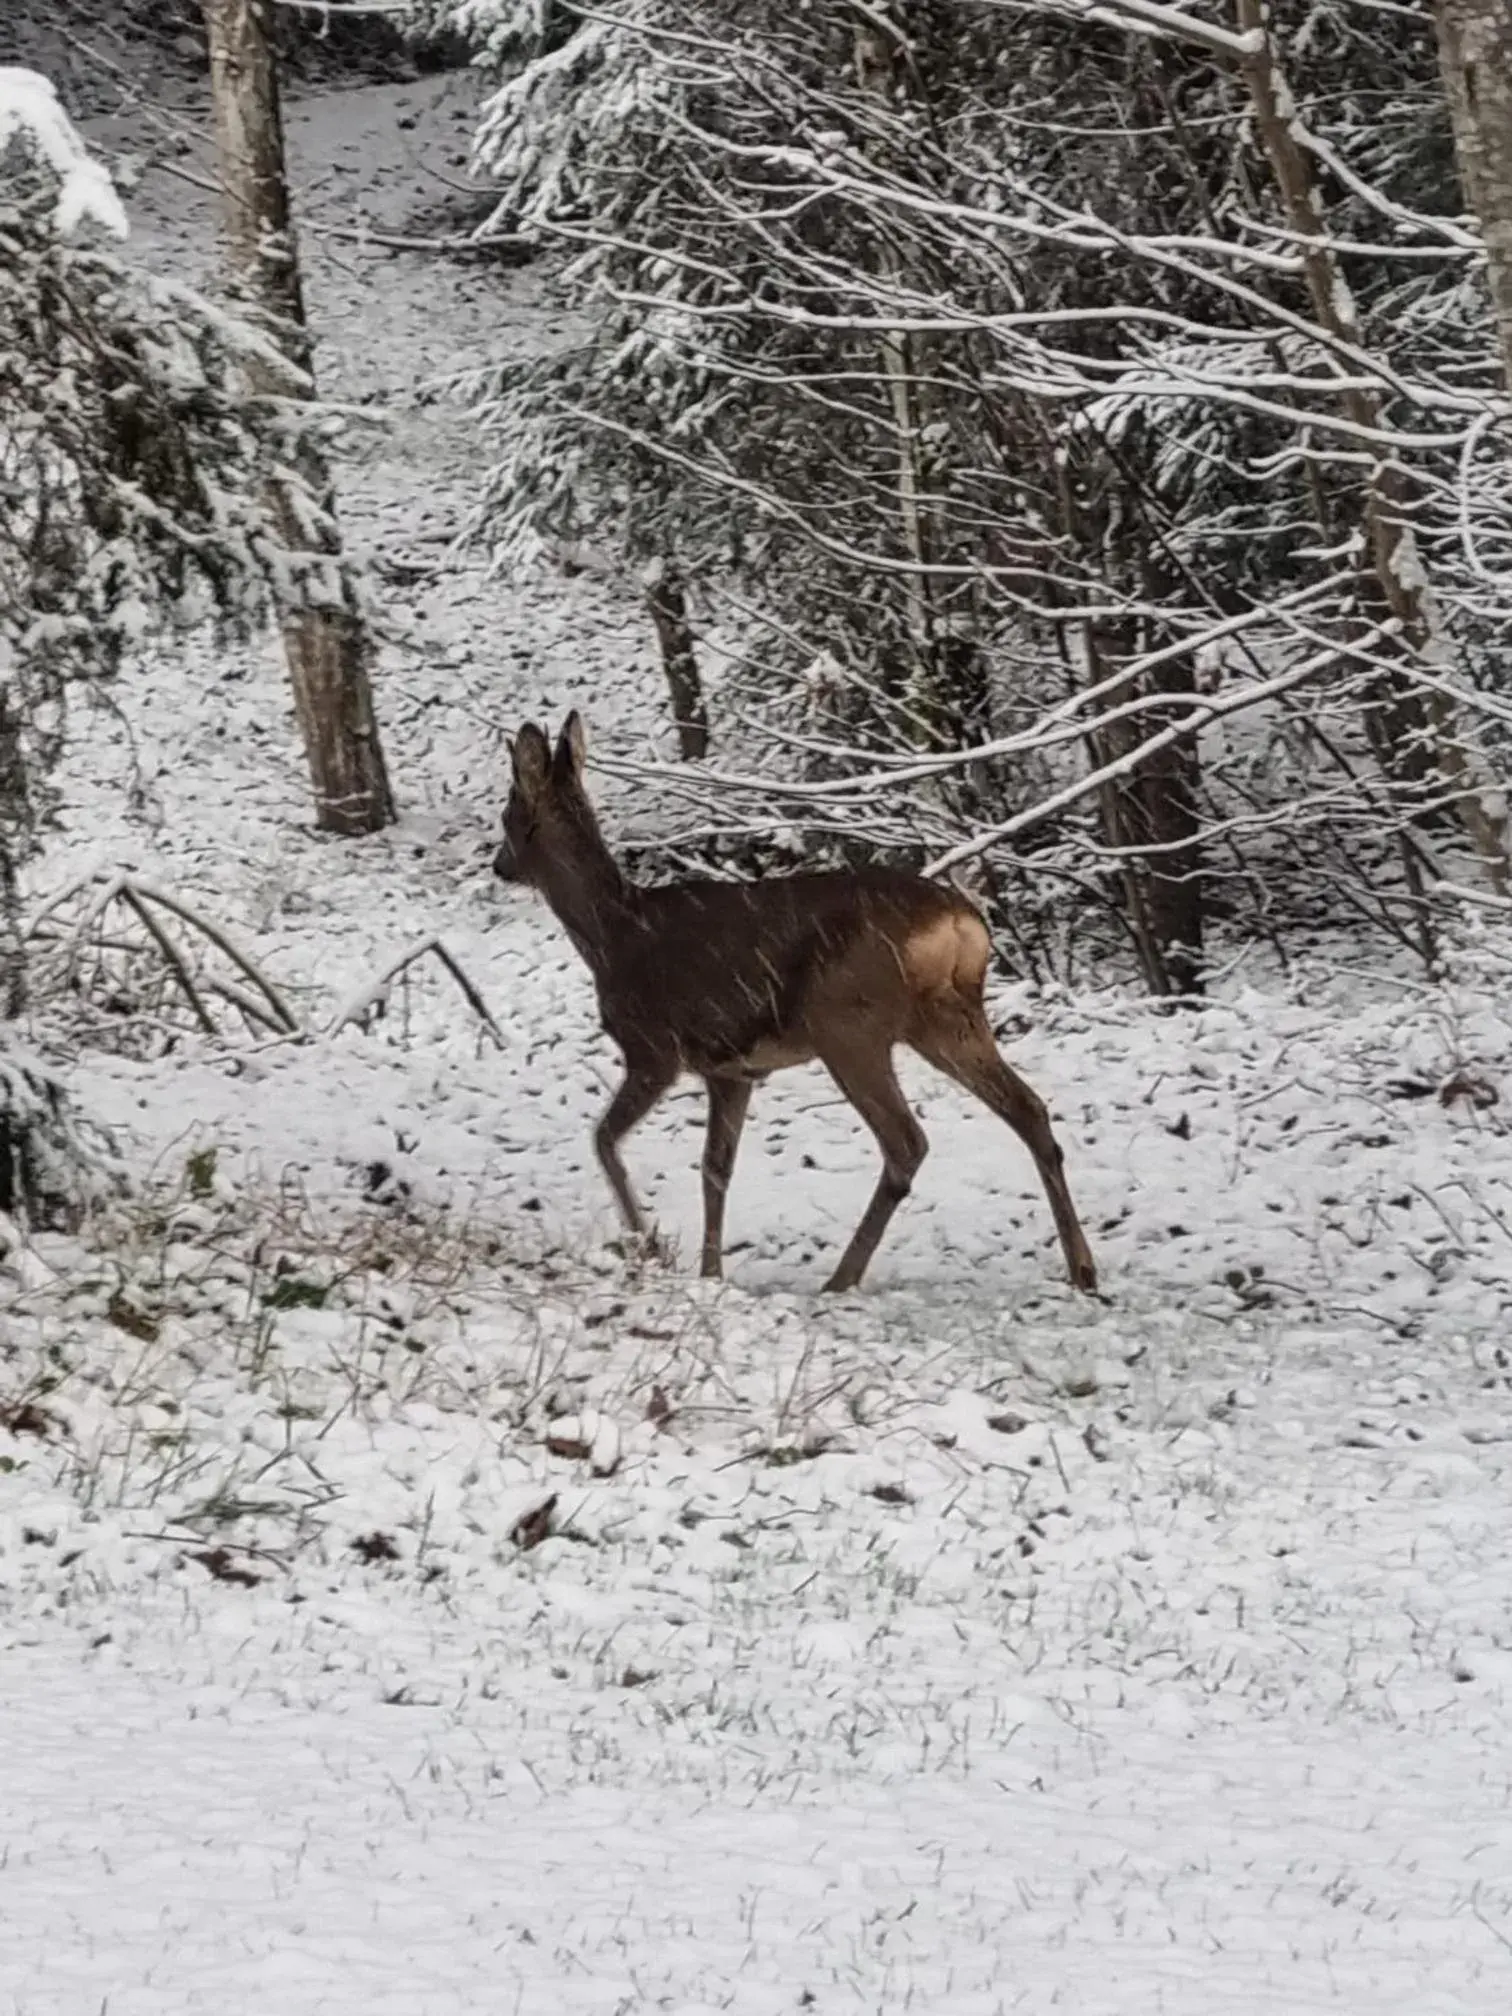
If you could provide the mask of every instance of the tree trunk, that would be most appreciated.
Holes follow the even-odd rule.
[[[342,557],[330,474],[323,458],[307,437],[299,453],[299,475],[320,504],[326,523],[312,526],[284,485],[276,485],[270,500],[282,542],[292,552],[315,562],[298,594],[281,611],[281,626],[298,721],[313,784],[318,827],[347,836],[375,832],[393,821],[395,810],[372,703],[370,641]],[[288,193],[270,0],[202,0],[210,47],[211,84],[227,246],[235,277],[302,378],[296,385],[274,368],[256,372],[255,391],[314,397],[311,349]]]
[[[1202,757],[1196,734],[1139,755],[1142,745],[1191,711],[1197,685],[1192,657],[1184,653],[1137,674],[1131,672],[1105,696],[1108,712],[1137,697],[1163,696],[1162,703],[1135,716],[1102,721],[1087,730],[1088,756],[1095,771],[1123,758],[1136,758],[1125,775],[1104,781],[1097,800],[1103,841],[1116,854],[1123,913],[1150,993],[1190,999],[1204,994],[1204,938],[1207,898],[1201,803]],[[1060,457],[1055,490],[1064,544],[1131,603],[1157,609],[1169,599],[1173,584],[1164,566],[1157,528],[1148,521],[1136,472],[1106,449],[1094,459]],[[1150,618],[1087,619],[1077,624],[1088,685],[1102,687],[1124,666],[1175,640]]]
[[[1154,996],[1199,997],[1204,993],[1205,878],[1199,793],[1200,759],[1195,736],[1146,755],[1124,776],[1106,781],[1098,797],[1104,843],[1117,852],[1124,911],[1147,988]],[[1142,690],[1171,695],[1172,705],[1140,714],[1137,727],[1127,720],[1103,724],[1088,734],[1090,758],[1098,768],[1132,753],[1142,741],[1166,727],[1172,714],[1189,712],[1196,685],[1190,658],[1170,660],[1149,674]],[[1090,683],[1106,681],[1118,659],[1136,655],[1134,638],[1106,639],[1093,622],[1082,630]],[[1117,656],[1111,663],[1104,646],[1114,644]],[[1132,698],[1136,689],[1131,684],[1118,697]],[[1154,641],[1147,637],[1137,642],[1145,649]]]
[[[27,956],[21,917],[20,865],[36,832],[37,817],[31,797],[18,711],[0,674],[0,1022],[19,1019],[27,1004]]]
[[[1198,803],[1199,753],[1194,735],[1151,754],[1140,767],[1135,801],[1125,808],[1125,820],[1147,852],[1142,863],[1151,933],[1161,950],[1166,992],[1190,998],[1204,993],[1204,866],[1200,807]],[[1193,662],[1187,657],[1169,660],[1149,676],[1149,687],[1172,696],[1172,706],[1147,715],[1147,732],[1159,733],[1173,716],[1190,712],[1196,689]]]
[[[933,546],[933,512],[921,496],[925,488],[921,467],[923,424],[915,337],[903,330],[885,330],[879,341],[880,362],[895,445],[899,543],[908,570],[902,584],[908,672],[903,687],[913,733],[929,747],[951,747],[946,722],[951,708],[942,675],[929,568]],[[852,32],[858,82],[884,109],[891,105],[898,85],[900,52],[906,45],[884,2],[859,16]],[[897,288],[903,273],[897,248],[884,233],[877,253],[881,279],[891,288]]]
[[[1479,221],[1487,256],[1488,277],[1507,385],[1512,390],[1512,13],[1505,0],[1434,0],[1441,70],[1451,113],[1456,150],[1464,192]]]
[[[708,717],[702,693],[692,630],[687,618],[685,589],[680,573],[672,563],[658,560],[646,569],[643,578],[648,608],[656,629],[679,742],[679,753],[683,761],[699,761],[707,754],[709,739]]]
[[[1366,726],[1384,768],[1395,780],[1420,791],[1435,769],[1495,889],[1506,889],[1509,871],[1507,821],[1500,794],[1482,758],[1460,728],[1450,701],[1401,675],[1385,674],[1376,683]],[[1239,29],[1258,36],[1257,45],[1240,63],[1254,106],[1256,126],[1299,248],[1314,319],[1327,335],[1360,351],[1369,350],[1350,291],[1329,237],[1310,157],[1300,138],[1296,102],[1272,43],[1266,0],[1236,0]],[[1399,623],[1401,640],[1410,653],[1430,659],[1438,647],[1430,602],[1407,516],[1407,486],[1401,467],[1382,453],[1367,478],[1363,504],[1363,525],[1376,597]],[[1339,394],[1345,416],[1359,428],[1381,429],[1380,397],[1365,387],[1350,387]],[[1507,0],[1448,0],[1452,4],[1489,11]]]

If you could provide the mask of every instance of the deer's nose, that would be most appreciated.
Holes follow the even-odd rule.
[[[506,882],[513,882],[519,880],[519,872],[517,858],[507,838],[499,846],[493,858],[492,868],[495,876]]]

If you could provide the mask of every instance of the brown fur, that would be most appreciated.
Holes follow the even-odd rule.
[[[958,893],[885,868],[801,875],[742,885],[695,878],[648,889],[628,883],[605,845],[583,787],[584,731],[574,713],[553,749],[534,723],[521,730],[512,750],[514,780],[494,872],[543,892],[595,976],[603,1026],[624,1053],[626,1077],[596,1133],[598,1153],[628,1226],[640,1232],[645,1224],[620,1160],[619,1143],[685,1071],[703,1077],[710,1099],[704,1171],[703,1274],[721,1273],[724,1201],[752,1086],[773,1071],[819,1059],[877,1137],[884,1171],[866,1213],[827,1286],[855,1286],[927,1151],[927,1142],[896,1081],[891,1052],[904,1042],[998,1113],[1029,1146],[1049,1198],[1071,1278],[1082,1289],[1095,1287],[1095,1268],[1062,1174],[1062,1157],[1041,1102],[1000,1057],[982,1003],[991,942],[981,916]]]

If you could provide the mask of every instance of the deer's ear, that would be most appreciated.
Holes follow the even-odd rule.
[[[519,732],[511,748],[511,761],[515,783],[527,797],[535,797],[545,788],[551,765],[550,746],[544,733],[535,723],[527,723]]]
[[[586,761],[586,735],[580,715],[575,709],[568,716],[560,733],[554,757],[554,772],[559,779],[580,780]]]

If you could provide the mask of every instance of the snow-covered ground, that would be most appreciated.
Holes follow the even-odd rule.
[[[1512,996],[1472,977],[1438,991],[1312,972],[1288,995],[1247,991],[1178,1019],[1125,996],[997,1001],[1014,1057],[1054,1107],[1107,1297],[1088,1304],[1064,1288],[1045,1205],[1017,1142],[921,1067],[907,1068],[934,1151],[859,1296],[813,1296],[870,1191],[875,1149],[819,1072],[786,1074],[760,1093],[731,1203],[730,1284],[694,1281],[699,1102],[678,1096],[631,1143],[632,1169],[686,1257],[676,1268],[626,1266],[587,1134],[615,1073],[582,970],[545,912],[487,876],[510,729],[582,705],[598,743],[627,752],[656,732],[651,643],[634,602],[584,578],[510,589],[449,552],[477,464],[471,429],[413,392],[490,345],[552,340],[532,276],[490,277],[309,233],[329,388],[394,398],[399,417],[344,473],[344,519],[389,583],[381,703],[404,823],[359,845],[312,835],[275,656],[165,658],[86,726],[38,896],[96,868],[132,867],[214,916],[320,1031],[396,950],[439,931],[499,1020],[500,1051],[432,962],[370,1027],[304,1041],[85,1050],[73,1076],[127,1146],[139,1186],[86,1245],[46,1239],[0,1274],[0,2006],[21,2016],[191,2012],[843,2012],[1470,2015],[1512,2005],[1512,1150],[1497,1090],[1512,1046]],[[400,230],[464,136],[468,88],[454,80],[306,102],[289,119],[313,224]],[[210,244],[197,193],[152,175],[133,203],[145,253],[196,271]]]

